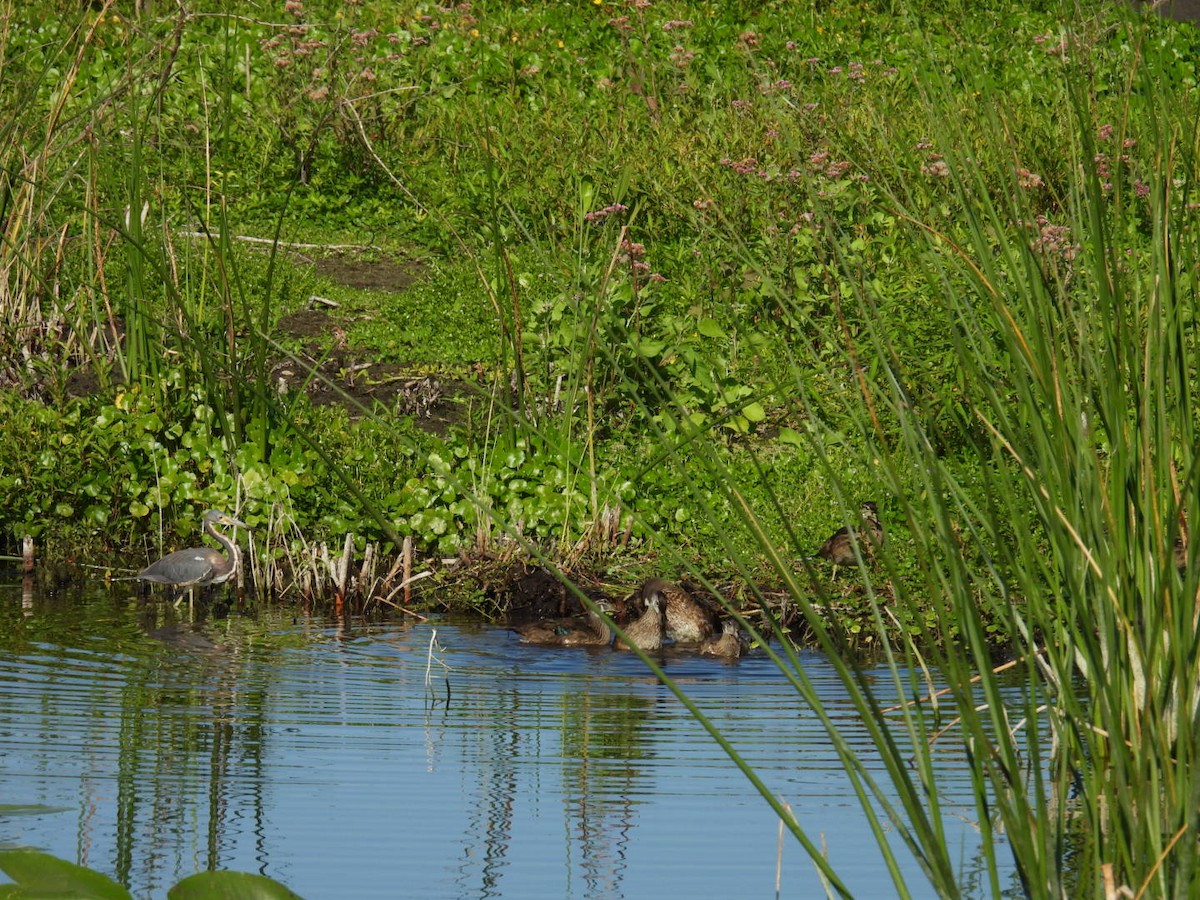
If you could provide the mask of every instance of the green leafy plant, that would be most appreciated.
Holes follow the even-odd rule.
[[[41,897],[70,897],[82,900],[127,900],[132,896],[127,889],[101,873],[62,860],[48,854],[30,850],[0,850],[0,868],[13,880],[12,884],[0,885],[0,897],[11,899]],[[225,898],[229,900],[287,900],[298,896],[279,883],[262,875],[225,871],[212,871],[189,876],[168,890],[168,897],[174,900]]]

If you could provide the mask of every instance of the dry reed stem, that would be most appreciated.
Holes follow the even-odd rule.
[[[411,583],[413,579],[412,570],[414,550],[411,536],[406,536],[403,542],[401,560],[403,568],[403,579],[402,586],[404,590],[404,606],[409,606],[412,600]],[[389,574],[389,583],[391,577]]]

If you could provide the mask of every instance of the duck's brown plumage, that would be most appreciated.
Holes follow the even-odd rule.
[[[602,646],[612,642],[613,632],[603,617],[592,610],[588,609],[586,623],[571,620],[563,621],[546,621],[529,624],[518,629],[522,642],[552,646]],[[599,608],[606,613],[611,610],[601,603]]]
[[[655,593],[647,597],[647,607],[640,617],[624,627],[629,643],[617,638],[614,644],[615,649],[629,649],[630,644],[645,650],[659,650],[662,645],[664,629],[664,616],[659,594]]]
[[[648,601],[651,596],[657,595],[665,614],[665,634],[667,638],[680,643],[697,643],[714,635],[719,623],[719,617],[716,610],[678,585],[660,578],[647,580],[640,592],[643,599]]]
[[[738,659],[742,652],[742,646],[738,626],[734,620],[730,619],[723,623],[721,635],[708,638],[701,644],[700,653],[706,655],[712,655],[727,659]]]
[[[864,502],[860,508],[861,524],[856,530],[859,541],[859,551],[865,555],[870,553],[873,548],[881,547],[884,540],[884,532],[878,516],[877,505],[873,502]],[[817,551],[817,556],[830,560],[836,566],[850,566],[855,564],[854,544],[850,527],[842,527],[827,539]]]

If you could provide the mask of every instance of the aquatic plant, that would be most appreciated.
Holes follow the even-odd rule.
[[[450,554],[499,534],[529,541],[531,553],[568,556],[601,523],[675,551],[696,573],[782,584],[809,637],[834,659],[886,770],[881,778],[824,718],[902,895],[908,892],[885,832],[895,831],[939,894],[963,893],[945,840],[930,747],[957,740],[972,767],[993,895],[1008,853],[1028,894],[1058,896],[1126,890],[1184,897],[1196,892],[1196,571],[1190,529],[1197,522],[1194,396],[1196,34],[1108,7],[1082,18],[1072,4],[1015,4],[985,15],[969,4],[909,4],[907,11],[812,5],[808,15],[666,3],[580,12],[566,4],[468,9],[310,2],[287,7],[283,24],[228,15],[144,14],[132,29],[106,3],[65,18],[28,3],[9,9],[0,54],[8,88],[0,102],[0,335],[6,435],[0,454],[0,517],[8,529],[43,527],[131,545],[157,521],[185,520],[242,492],[247,519],[299,560],[322,539],[348,534]],[[420,303],[354,307],[357,318],[381,311],[417,336],[443,331],[448,308],[471,334],[452,361],[475,379],[461,431],[422,436],[392,411],[319,409],[270,383],[268,360],[300,356],[273,336],[274,319],[306,302],[306,289],[276,240],[294,227],[416,241],[439,260]],[[878,499],[889,540],[835,584],[802,563],[835,524],[851,524],[863,499]],[[780,627],[774,655],[802,701],[824,715]],[[867,644],[886,654],[894,676],[885,692],[861,676],[852,653]],[[768,798],[836,891],[845,886],[779,798]],[[410,346],[375,323],[343,322],[377,350],[401,355]],[[234,244],[235,229],[259,232],[275,249],[262,257]],[[95,380],[100,396],[73,404],[67,385],[81,371]],[[997,647],[1016,662],[995,672]]]
[[[132,896],[126,888],[99,872],[61,860],[51,855],[31,850],[0,850],[0,868],[14,883],[0,886],[0,896],[13,898],[33,896],[68,896],[85,900],[127,900]],[[170,900],[187,900],[191,898],[236,897],[265,900],[292,900],[298,896],[281,884],[263,875],[226,871],[208,871],[187,877],[168,890]]]
[[[999,100],[966,114],[958,105],[958,80],[982,95],[994,87],[986,59],[973,57],[950,78],[922,69],[920,126],[929,140],[907,148],[888,141],[886,122],[873,122],[880,156],[910,169],[902,178],[873,175],[878,205],[898,232],[920,236],[923,278],[898,285],[885,278],[887,248],[842,219],[818,188],[809,193],[826,252],[843,268],[827,340],[839,346],[857,395],[839,394],[852,443],[886,490],[886,519],[903,527],[918,566],[909,568],[891,540],[856,568],[892,680],[886,687],[858,668],[844,632],[824,614],[824,581],[793,560],[803,546],[767,522],[790,503],[764,463],[756,489],[726,476],[727,495],[773,564],[870,731],[882,779],[828,717],[779,629],[772,657],[796,688],[798,702],[820,715],[862,802],[900,896],[911,895],[886,834],[897,834],[939,896],[962,895],[952,850],[944,841],[934,761],[937,746],[960,746],[974,779],[989,894],[1001,895],[1010,865],[1028,896],[1190,896],[1200,889],[1196,842],[1198,777],[1191,763],[1200,747],[1200,648],[1195,640],[1197,576],[1191,531],[1198,519],[1195,390],[1199,352],[1195,330],[1195,72],[1180,70],[1159,23],[1124,16],[1116,22],[1128,52],[1110,53],[1106,37],[1077,22],[1048,51],[1062,88],[1045,102],[1060,111],[1053,150],[1033,158],[1009,141],[1029,111],[1020,100]],[[947,453],[944,416],[922,396],[923,364],[904,353],[909,316],[896,317],[896,291],[926,296],[922,310],[953,356],[959,449]],[[839,377],[840,364],[798,353],[794,377],[802,404],[818,422],[827,399],[812,387]],[[846,892],[813,838],[759,782],[722,735],[715,734],[811,855],[835,892]],[[859,496],[827,453],[827,434],[815,427],[804,433],[851,525]],[[672,397],[665,384],[643,400],[648,409],[664,409]],[[710,452],[708,483],[730,474],[719,453]],[[724,547],[741,572],[752,566],[731,541]],[[751,492],[774,495],[776,510],[748,501]],[[777,288],[772,297],[787,311],[797,295]],[[684,407],[675,405],[679,430],[689,429]],[[702,711],[677,687],[673,688],[703,722]]]

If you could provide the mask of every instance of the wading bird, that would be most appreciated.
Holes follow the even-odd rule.
[[[861,527],[852,532],[849,526],[842,527],[827,539],[817,551],[816,555],[831,561],[835,568],[839,566],[850,566],[856,563],[854,539],[858,538],[860,551],[865,555],[882,546],[884,539],[884,532],[878,516],[877,505],[869,501],[862,504],[860,509]]]
[[[208,547],[187,548],[171,553],[148,566],[135,576],[138,580],[171,586],[178,589],[197,588],[221,584],[229,580],[239,568],[241,559],[239,548],[232,540],[215,530],[214,525],[249,528],[246,524],[221,511],[209,510],[203,516],[203,530],[220,543],[228,555]]]

